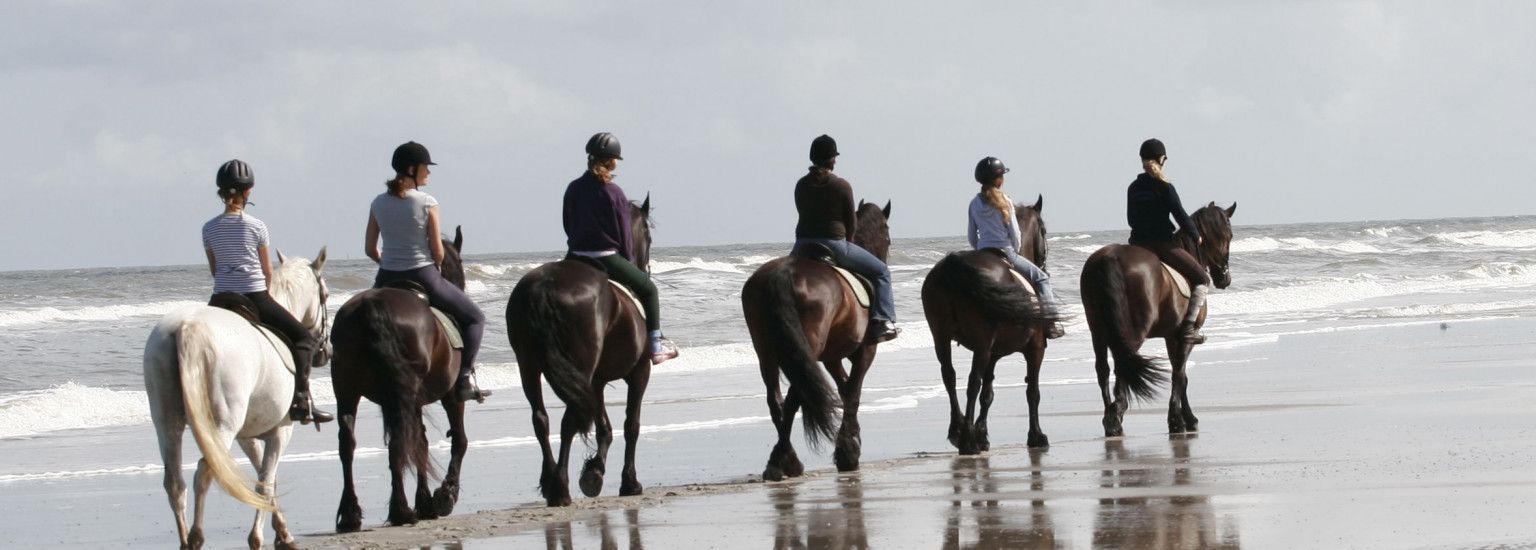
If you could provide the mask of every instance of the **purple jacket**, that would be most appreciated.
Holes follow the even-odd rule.
[[[627,260],[632,260],[630,244],[631,206],[624,192],[618,185],[603,182],[589,171],[570,183],[564,196],[563,223],[567,238],[568,251],[578,251],[589,252],[615,250]]]

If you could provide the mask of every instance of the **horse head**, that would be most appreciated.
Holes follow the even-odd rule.
[[[461,289],[465,289],[466,279],[461,258],[461,249],[463,240],[462,233],[462,226],[456,226],[454,238],[450,240],[443,238],[444,258],[441,267],[441,274],[447,281]]]
[[[329,364],[331,354],[331,344],[329,336],[329,318],[326,304],[329,297],[328,286],[323,277],[323,270],[327,257],[327,250],[323,246],[313,261],[303,258],[289,258],[277,250],[279,265],[274,271],[270,288],[271,297],[296,317],[316,338],[318,344],[312,363],[315,367]]]
[[[891,205],[890,201],[882,208],[873,203],[868,203],[861,200],[856,211],[856,228],[850,242],[864,248],[883,262],[887,261],[890,242],[888,222],[891,212]]]
[[[1182,239],[1184,246],[1194,251],[1197,258],[1210,272],[1214,285],[1219,289],[1226,289],[1231,283],[1229,260],[1229,249],[1232,238],[1231,217],[1235,214],[1236,202],[1224,209],[1212,202],[1194,213],[1191,217],[1202,238],[1201,243],[1191,243],[1187,237]]]
[[[1015,205],[1015,213],[1017,226],[1020,230],[1021,240],[1020,247],[1017,252],[1022,256],[1030,260],[1044,271],[1048,271],[1046,263],[1048,253],[1047,232],[1042,216],[1043,204],[1043,195],[1037,197],[1037,202],[1032,205]]]
[[[654,225],[650,215],[651,207],[648,193],[642,204],[636,204],[631,200],[631,231],[630,256],[635,266],[649,273],[650,250],[652,243],[651,229]]]

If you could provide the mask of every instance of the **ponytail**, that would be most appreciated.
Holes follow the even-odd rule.
[[[1145,159],[1142,162],[1144,172],[1157,179],[1164,182],[1170,182],[1163,172],[1161,164],[1154,159]]]
[[[606,184],[612,183],[614,179],[613,170],[614,166],[610,159],[606,158],[599,158],[589,155],[588,166],[590,171],[601,181]]]
[[[981,198],[988,204],[998,210],[1003,216],[1005,225],[1013,225],[1013,204],[1002,191],[1000,187],[994,182],[991,184],[984,184],[980,193]]]

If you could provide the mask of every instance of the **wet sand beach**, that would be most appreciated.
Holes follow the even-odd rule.
[[[370,500],[366,532],[336,536],[317,532],[300,540],[308,547],[627,548],[1346,548],[1528,547],[1535,543],[1536,453],[1536,320],[1519,318],[1340,330],[1280,337],[1276,342],[1224,350],[1217,344],[1196,352],[1190,394],[1201,423],[1198,436],[1168,436],[1164,401],[1136,406],[1126,418],[1126,438],[1101,438],[1096,388],[1088,384],[1046,389],[1043,422],[1053,446],[1045,452],[1022,448],[1026,421],[1022,387],[999,392],[992,425],[994,450],[980,457],[959,457],[942,441],[943,400],[865,421],[866,465],[859,473],[831,472],[829,459],[798,446],[812,473],[796,481],[756,483],[770,441],[765,430],[751,427],[734,483],[648,487],[645,497],[580,499],[569,509],[547,509],[536,502],[483,509],[399,529],[379,525],[384,501]],[[642,448],[641,477],[680,457],[659,441]],[[1047,367],[1091,370],[1090,364]],[[902,445],[905,452],[879,456]]]

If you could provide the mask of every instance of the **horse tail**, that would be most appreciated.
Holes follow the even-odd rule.
[[[809,442],[814,449],[822,441],[834,440],[838,430],[837,420],[841,404],[838,394],[826,378],[819,374],[820,366],[812,355],[796,303],[793,272],[789,262],[784,262],[766,274],[768,285],[766,294],[769,336],[775,351],[774,355],[781,370],[790,383],[792,389],[797,391],[801,403],[804,427]]]
[[[553,279],[542,277],[531,280],[528,286],[515,289],[513,298],[522,301],[526,306],[521,324],[531,330],[530,341],[534,347],[532,355],[543,359],[543,373],[555,393],[567,406],[567,416],[576,423],[578,433],[585,437],[589,435],[600,404],[590,388],[590,381],[561,342],[561,330],[568,323]]]
[[[1114,332],[1103,339],[1107,344],[1114,358],[1114,369],[1117,380],[1124,384],[1131,394],[1139,400],[1149,400],[1156,396],[1157,387],[1166,384],[1167,378],[1163,371],[1152,359],[1131,348],[1128,342],[1137,337],[1132,315],[1127,304],[1127,287],[1124,275],[1118,264],[1110,257],[1102,257],[1088,262],[1082,276],[1083,293],[1100,292],[1100,299],[1096,301],[1096,315],[1101,322],[1107,322]]]
[[[177,338],[177,359],[186,419],[193,437],[201,452],[206,470],[225,492],[237,500],[264,511],[276,511],[275,503],[269,498],[259,494],[253,489],[251,481],[237,465],[229,450],[229,442],[220,440],[218,421],[214,417],[210,393],[214,338],[206,325],[194,319],[182,321]]]
[[[360,313],[369,333],[368,358],[371,363],[383,368],[384,379],[376,390],[385,429],[385,439],[390,451],[391,461],[403,459],[403,464],[391,464],[411,469],[436,477],[422,420],[422,413],[417,401],[424,391],[420,374],[411,370],[411,360],[407,358],[400,334],[388,308],[377,300],[363,300],[359,305]]]
[[[1045,324],[1058,320],[1058,312],[1040,305],[1022,285],[1001,282],[983,275],[981,271],[967,263],[958,253],[949,253],[931,270],[927,277],[935,279],[950,291],[966,298],[968,302],[978,309],[984,319],[993,323]]]

